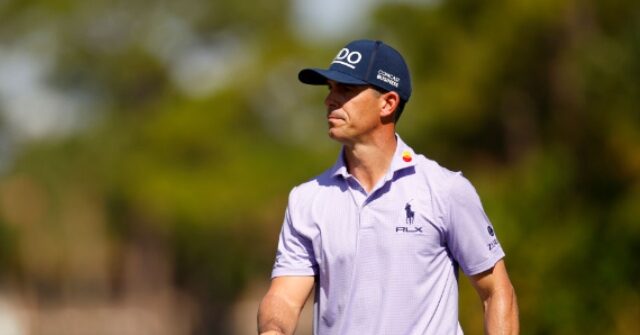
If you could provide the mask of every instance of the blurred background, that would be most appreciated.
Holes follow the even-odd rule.
[[[402,138],[417,150],[453,170],[462,170],[477,188],[507,254],[506,262],[519,297],[522,334],[637,334],[640,324],[640,31],[640,2],[632,0],[494,0],[356,1],[268,0],[242,1],[0,0],[0,335],[149,334],[254,334],[258,301],[266,291],[289,189],[333,165],[340,147],[327,138],[322,100],[327,90],[298,84],[297,71],[306,66],[325,67],[346,42],[362,37],[385,40],[405,54],[413,75],[414,94],[398,126]],[[482,313],[479,300],[465,277],[461,277],[461,323],[468,334],[482,334]],[[309,305],[298,334],[309,334]]]

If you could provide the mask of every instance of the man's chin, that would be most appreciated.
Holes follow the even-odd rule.
[[[332,139],[339,142],[344,144],[344,143],[346,139],[342,133],[336,129],[332,128],[331,127],[328,131],[328,136]]]

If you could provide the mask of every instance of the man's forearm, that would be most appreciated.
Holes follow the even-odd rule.
[[[485,318],[485,333],[488,335],[510,335],[519,334],[519,321],[517,301],[515,293],[512,287],[510,289],[498,291],[496,292],[484,302]]]
[[[292,335],[295,330],[300,311],[290,305],[280,297],[273,295],[266,295],[260,305],[258,313],[258,333],[262,335]]]

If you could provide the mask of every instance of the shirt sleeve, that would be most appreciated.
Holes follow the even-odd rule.
[[[292,202],[290,196],[289,204],[285,213],[285,217],[280,234],[279,239],[275,262],[272,272],[272,278],[283,276],[313,276],[317,274],[318,269],[313,250],[313,246],[309,238],[302,234],[296,229],[294,219],[292,213]]]
[[[449,195],[449,219],[447,233],[447,244],[453,256],[460,266],[465,275],[474,275],[490,269],[505,255],[499,243],[492,225],[484,211],[479,197],[475,189],[467,179],[460,174],[454,176]]]

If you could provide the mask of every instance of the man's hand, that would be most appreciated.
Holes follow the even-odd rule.
[[[310,293],[314,284],[314,277],[310,276],[285,276],[283,277],[277,277],[272,280],[269,290],[261,302],[258,313],[258,333],[261,335],[291,335],[295,330],[299,316]]]

